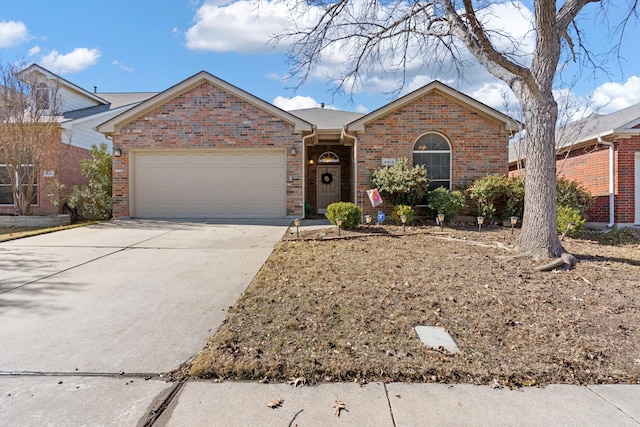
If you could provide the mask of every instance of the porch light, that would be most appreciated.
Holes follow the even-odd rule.
[[[315,163],[313,159],[309,159],[309,165],[314,165],[314,163]]]
[[[338,228],[338,233],[340,237],[341,234],[341,227],[343,222],[342,218],[336,218],[335,221]]]
[[[481,232],[481,229],[484,222],[484,217],[480,216],[477,217],[478,228],[478,232]]]
[[[113,148],[113,156],[116,157],[121,157],[123,152],[121,147],[117,146]]]
[[[520,217],[512,216],[510,217],[509,218],[511,226],[511,235],[513,236],[514,231],[514,227],[517,223]]]
[[[441,231],[443,231],[443,223],[445,218],[445,214],[440,213],[437,217],[440,225]]]
[[[293,157],[294,156],[297,154],[297,149],[296,151],[295,147],[292,147],[290,151],[290,153]]]
[[[365,215],[365,221],[367,225],[370,225],[372,220],[372,219],[371,215]]]
[[[299,233],[300,219],[298,218],[294,220],[294,224],[296,228],[296,231],[297,239],[299,239]]]
[[[566,229],[562,236],[560,240],[563,241],[566,235],[575,228],[575,223],[573,222],[569,222],[567,225]]]
[[[407,215],[401,215],[400,217],[402,225],[402,229],[404,235],[405,232],[405,226],[407,219]]]

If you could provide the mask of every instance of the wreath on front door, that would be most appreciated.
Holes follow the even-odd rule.
[[[321,181],[323,185],[330,185],[333,181],[333,174],[327,171],[321,175]]]

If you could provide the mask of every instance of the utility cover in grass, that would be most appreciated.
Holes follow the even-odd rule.
[[[455,341],[446,330],[441,327],[429,326],[414,326],[420,340],[428,347],[435,349],[443,348],[449,353],[456,353],[460,351]]]

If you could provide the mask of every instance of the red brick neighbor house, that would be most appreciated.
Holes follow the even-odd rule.
[[[370,212],[374,210],[364,197],[371,171],[384,165],[392,164],[400,157],[407,157],[415,163],[425,164],[434,184],[449,187],[489,174],[508,173],[508,138],[517,123],[507,116],[437,81],[405,96],[369,114],[364,114],[317,108],[286,112],[204,71],[187,79],[100,125],[97,129],[112,139],[114,148],[113,178],[114,192],[114,217],[173,218],[288,218],[305,217],[305,205],[314,214],[325,212],[328,204],[339,201],[356,202]]]
[[[582,183],[595,199],[593,206],[587,211],[588,221],[594,225],[621,226],[640,225],[640,103],[614,113],[605,115],[595,114],[581,121],[573,123],[557,132],[557,142],[556,172],[558,176]],[[519,145],[513,145],[510,150],[510,174],[524,173],[526,161],[518,152]]]
[[[39,100],[48,102],[49,97],[56,96],[59,107],[56,116],[48,118],[58,125],[57,137],[47,143],[47,148],[35,181],[37,195],[31,207],[31,214],[36,215],[58,214],[61,210],[61,206],[55,206],[48,196],[51,183],[55,180],[65,185],[65,190],[70,190],[73,186],[86,184],[86,179],[81,175],[80,160],[91,156],[91,146],[105,142],[111,150],[111,141],[102,134],[95,130],[96,126],[114,116],[119,114],[153,95],[148,93],[99,93],[87,91],[36,64],[33,64],[20,72],[20,76],[37,85]],[[14,215],[16,211],[10,181],[7,177],[7,167],[0,158],[0,215]]]

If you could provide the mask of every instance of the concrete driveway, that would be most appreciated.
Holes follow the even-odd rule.
[[[0,244],[0,401],[0,425],[29,424],[27,419],[14,419],[22,406],[32,407],[39,397],[49,406],[59,398],[69,402],[70,396],[62,398],[51,385],[75,383],[71,391],[84,390],[89,393],[117,386],[113,384],[94,387],[86,378],[115,381],[125,387],[135,382],[124,378],[141,378],[173,370],[198,352],[226,317],[226,309],[234,303],[251,281],[285,231],[288,221],[273,221],[256,225],[247,223],[175,222],[129,220],[111,222],[13,241]],[[150,391],[139,390],[137,409],[143,410],[140,414],[131,412],[134,420],[147,410],[156,394],[170,387],[162,381],[141,381]],[[68,417],[58,420],[73,423]],[[48,416],[50,421],[55,414],[53,410]],[[85,396],[84,401],[98,396]]]

